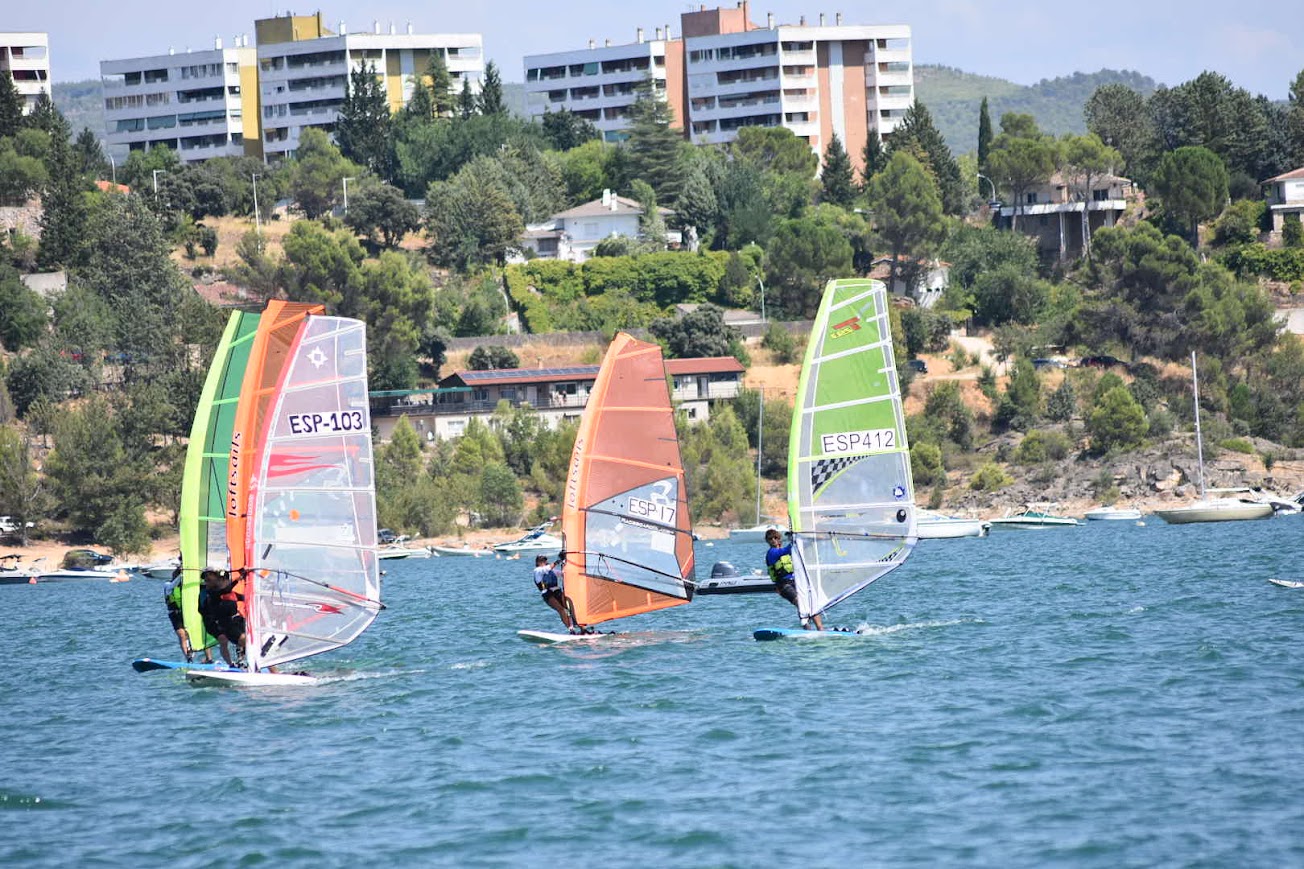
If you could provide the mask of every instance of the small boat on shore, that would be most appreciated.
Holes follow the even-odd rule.
[[[432,557],[432,550],[427,547],[410,547],[400,542],[381,547],[377,551],[377,557],[382,560],[418,558],[419,559]]]
[[[492,549],[496,552],[508,554],[535,550],[559,552],[562,547],[561,539],[551,534],[547,533],[556,521],[555,517],[534,527],[523,536],[517,540],[494,545]]]

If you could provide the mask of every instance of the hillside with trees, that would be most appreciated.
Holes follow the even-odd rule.
[[[473,365],[512,366],[518,360],[496,340],[512,316],[534,333],[643,327],[672,356],[727,354],[778,363],[800,359],[801,341],[777,324],[751,345],[725,323],[723,308],[765,308],[771,322],[809,319],[827,280],[865,273],[876,260],[890,262],[891,277],[914,287],[935,257],[950,263],[950,284],[936,307],[894,306],[893,326],[920,500],[987,510],[1033,492],[1062,491],[1103,500],[1170,492],[1189,475],[1190,352],[1199,353],[1206,438],[1214,457],[1235,456],[1246,479],[1270,482],[1304,450],[1304,345],[1275,321],[1273,294],[1299,293],[1304,276],[1304,234],[1296,221],[1265,235],[1263,200],[1253,180],[1304,164],[1304,72],[1285,107],[1247,93],[1213,73],[1147,94],[1117,82],[1099,86],[1085,102],[1085,133],[1055,135],[1032,113],[989,113],[980,160],[952,154],[929,106],[917,100],[887,144],[873,138],[855,163],[836,139],[819,155],[784,128],[744,128],[727,146],[692,146],[670,128],[666,106],[645,82],[624,143],[603,143],[590,123],[563,112],[532,123],[512,115],[492,65],[480,95],[454,90],[436,61],[420,78],[409,106],[391,115],[372,77],[355,75],[334,136],[306,130],[294,159],[270,165],[240,157],[184,165],[168,148],[134,152],[116,168],[130,194],[96,188],[110,169],[94,137],[78,136],[48,99],[24,118],[8,77],[0,75],[0,196],[10,204],[39,203],[40,237],[16,231],[0,248],[0,513],[41,522],[37,531],[133,553],[175,519],[180,463],[199,386],[224,316],[195,290],[219,278],[236,303],[256,307],[270,297],[313,302],[367,323],[372,390],[420,390],[438,381],[452,338],[474,339]],[[381,521],[409,533],[442,535],[469,524],[514,524],[556,513],[573,431],[547,429],[532,408],[505,406],[455,439],[422,441],[405,424],[377,451]],[[1009,202],[1057,173],[1085,196],[1105,174],[1124,173],[1147,186],[1118,225],[1090,232],[1080,262],[1047,262],[1023,234],[989,225],[972,179],[979,164]],[[753,523],[759,393],[747,392],[703,423],[680,428],[693,512],[701,524]],[[606,189],[638,202],[644,217],[637,237],[608,240],[583,264],[527,258],[519,248],[524,226],[600,196]],[[765,394],[765,443],[785,443],[789,400]],[[64,270],[68,289],[44,297],[25,286],[20,275]],[[1116,357],[1111,368],[1034,365],[1053,347],[1064,357]],[[917,380],[908,359],[946,360],[952,376]],[[1000,366],[963,348],[964,332],[987,336]],[[786,472],[784,450],[767,450],[762,472],[776,484]],[[666,229],[696,228],[699,249],[668,245]],[[210,225],[218,220],[245,228],[233,241]]]

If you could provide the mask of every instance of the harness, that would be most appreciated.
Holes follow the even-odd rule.
[[[771,581],[776,584],[783,582],[790,578],[795,572],[794,565],[790,553],[786,553],[781,556],[773,563],[768,565],[768,569]]]

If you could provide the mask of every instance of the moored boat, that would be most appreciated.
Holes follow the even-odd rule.
[[[1058,505],[1028,503],[1019,510],[1007,513],[1006,516],[989,520],[992,530],[1040,530],[1063,527],[1075,527],[1081,524],[1077,519],[1050,512]]]
[[[499,553],[514,553],[538,550],[555,552],[560,551],[562,543],[561,539],[551,534],[547,533],[557,519],[553,518],[534,527],[523,536],[517,540],[494,545],[493,550]]]
[[[1142,516],[1141,511],[1135,508],[1123,508],[1108,506],[1101,506],[1088,511],[1084,515],[1085,519],[1091,521],[1115,521],[1140,520]]]
[[[966,537],[987,537],[992,524],[985,520],[946,515],[937,511],[921,508],[917,512],[917,535],[919,539],[952,539]]]

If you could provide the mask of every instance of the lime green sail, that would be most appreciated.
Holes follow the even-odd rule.
[[[881,282],[863,279],[830,280],[812,328],[797,393],[790,437],[788,495],[800,616],[807,619],[842,601],[901,564],[912,551],[917,537],[912,478],[902,402],[894,358],[886,289]]]
[[[183,472],[179,517],[180,550],[184,572],[182,584],[182,609],[186,629],[195,650],[215,644],[213,638],[206,636],[198,608],[201,571],[209,566],[225,569],[228,559],[225,531],[225,497],[228,481],[228,466],[236,406],[260,314],[236,311],[231,314],[213,357],[194,416]]]

